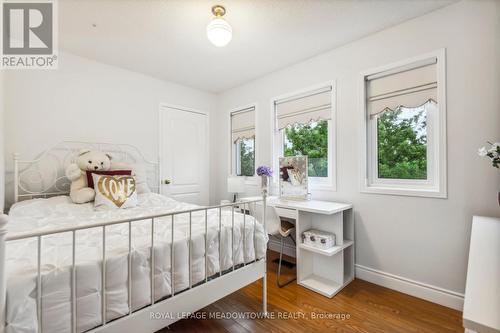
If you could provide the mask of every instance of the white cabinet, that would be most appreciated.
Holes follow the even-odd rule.
[[[463,314],[463,321],[464,327],[470,331],[474,331],[484,333],[500,332],[500,218],[495,218],[478,216],[474,216],[472,225],[467,274]]]
[[[354,279],[354,226],[353,215],[351,205],[343,205],[337,212],[330,214],[306,211],[298,211],[298,219],[296,220],[297,244],[297,283],[305,287],[331,298]],[[336,246],[326,250],[316,248],[302,243],[301,235],[305,231],[311,229],[318,229],[336,234]]]

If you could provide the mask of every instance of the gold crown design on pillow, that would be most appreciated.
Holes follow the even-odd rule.
[[[96,193],[95,203],[95,207],[105,206],[112,208],[129,208],[137,205],[137,194],[135,178],[131,176],[114,176],[93,174]]]

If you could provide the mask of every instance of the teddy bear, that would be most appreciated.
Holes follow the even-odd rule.
[[[81,149],[75,163],[71,163],[66,169],[66,177],[71,181],[70,192],[70,197],[73,202],[79,204],[90,202],[94,200],[95,196],[95,189],[88,187],[86,171],[106,171],[111,169],[111,155],[99,151],[95,151],[88,149]]]

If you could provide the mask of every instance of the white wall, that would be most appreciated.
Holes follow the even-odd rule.
[[[5,135],[4,116],[4,72],[0,70],[0,215],[3,211],[4,207],[5,181],[5,175],[4,154],[4,133]]]
[[[10,71],[6,73],[5,155],[8,177],[12,177],[12,153],[16,152],[21,153],[21,158],[29,159],[58,142],[64,140],[75,140],[126,143],[134,144],[142,150],[147,158],[154,160],[158,157],[158,118],[159,106],[161,102],[212,112],[215,106],[215,95],[172,83],[159,80],[137,73],[100,63],[70,54],[60,52],[59,70]],[[7,186],[9,198],[12,186]]]
[[[330,80],[337,81],[337,191],[313,192],[313,198],[352,202],[355,208],[356,234],[356,264],[454,292],[463,293],[465,284],[471,218],[473,214],[500,216],[496,195],[500,187],[500,173],[492,168],[487,161],[478,157],[475,151],[487,140],[500,140],[500,2],[488,1],[467,1],[452,5],[310,59],[221,94],[217,104],[218,109],[214,143],[215,157],[219,162],[214,201],[226,197],[225,179],[228,172],[228,110],[257,101],[257,164],[271,164],[271,97],[283,94]],[[446,47],[447,59],[448,200],[359,193],[361,121],[362,111],[359,104],[359,73],[365,70],[423,54]]]

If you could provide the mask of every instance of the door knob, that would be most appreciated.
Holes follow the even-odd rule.
[[[167,179],[164,179],[163,182],[163,184],[167,185],[171,183],[171,180]]]

